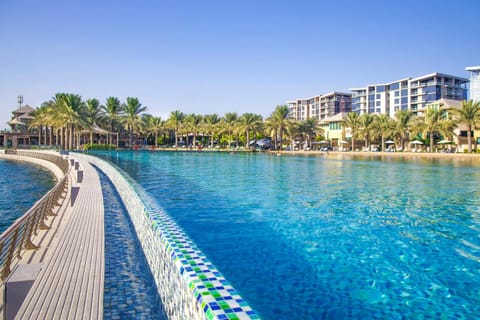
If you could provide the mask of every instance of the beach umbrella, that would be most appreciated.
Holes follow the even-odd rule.
[[[342,144],[347,144],[350,142],[344,141],[343,140],[338,143]]]
[[[394,144],[395,142],[391,140],[387,140],[386,142],[385,140],[385,144]]]
[[[418,145],[423,145],[423,142],[417,140],[413,140],[415,141],[410,142],[411,144]]]
[[[436,143],[438,144],[451,144],[454,142],[447,140],[442,140],[438,142]]]

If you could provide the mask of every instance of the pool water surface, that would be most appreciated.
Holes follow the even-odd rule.
[[[122,168],[156,201],[157,205],[174,219],[251,305],[265,319],[366,319],[439,318],[472,319],[480,313],[480,165],[471,162],[388,158],[343,158],[312,156],[273,156],[267,155],[182,152],[114,152],[97,154]]]

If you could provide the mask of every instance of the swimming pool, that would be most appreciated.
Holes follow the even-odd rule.
[[[37,200],[38,200],[53,187],[56,182],[54,175],[50,171],[39,166],[23,162],[11,161],[1,159],[0,165],[0,233],[4,232],[14,221],[30,209]]]
[[[245,154],[144,152],[121,152],[100,154],[129,173],[188,234],[250,304],[266,319],[416,318],[420,317],[471,318],[480,313],[480,193],[477,187],[480,178],[479,167],[476,163],[435,160],[372,159],[358,158],[349,159],[297,156],[277,156]]]

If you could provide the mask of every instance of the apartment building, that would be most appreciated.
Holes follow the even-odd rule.
[[[467,67],[466,70],[470,72],[470,88],[469,99],[473,100],[480,101],[480,66],[475,66],[477,67]]]
[[[389,114],[392,118],[398,110],[410,110],[415,114],[422,115],[427,105],[440,99],[461,100],[467,99],[467,89],[468,79],[440,73],[433,73],[415,78],[406,78],[389,83],[370,85],[364,88],[352,88],[352,111],[360,114],[367,113]]]
[[[352,103],[351,99],[352,95],[350,93],[334,92],[324,94],[305,99],[297,99],[292,101],[288,101],[287,103],[289,110],[289,116],[291,119],[303,121],[312,117],[320,121],[321,121],[340,113],[352,112]]]

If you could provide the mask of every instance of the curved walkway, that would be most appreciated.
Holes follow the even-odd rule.
[[[19,264],[42,263],[42,268],[26,297],[17,314],[15,319],[103,319],[104,255],[104,216],[103,199],[99,177],[95,169],[87,162],[83,160],[78,160],[83,174],[83,179],[77,181],[77,171],[73,170],[71,174],[67,199],[55,218],[46,234],[40,235],[37,243],[42,248],[35,251],[27,251],[23,256]],[[14,156],[23,161],[37,162],[38,159]],[[11,155],[2,155],[1,157],[12,159]],[[42,255],[37,254],[43,250]]]

